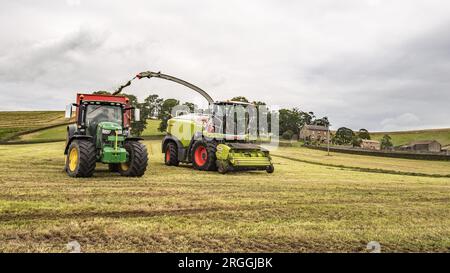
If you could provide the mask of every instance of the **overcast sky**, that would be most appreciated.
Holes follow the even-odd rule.
[[[147,70],[159,71],[182,78],[203,88],[216,100],[227,99],[239,95],[282,107],[298,107],[303,110],[313,111],[319,116],[327,115],[335,128],[345,126],[355,129],[391,130],[450,127],[450,1],[323,0],[307,1],[294,0],[272,1],[254,0],[238,1],[90,1],[82,0],[52,1],[12,1],[0,0],[0,91],[1,97],[0,110],[63,110],[65,105],[74,101],[76,92],[91,92],[97,90],[113,90],[139,72]],[[140,100],[153,92],[165,98],[171,97],[200,104],[205,103],[201,96],[175,84],[157,79],[135,81],[125,92],[135,94]]]

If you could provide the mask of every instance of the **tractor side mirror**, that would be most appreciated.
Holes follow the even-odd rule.
[[[140,109],[136,108],[134,110],[134,119],[136,122],[140,121]]]
[[[70,119],[72,116],[72,104],[70,104],[66,106],[65,113],[65,117],[66,119]]]

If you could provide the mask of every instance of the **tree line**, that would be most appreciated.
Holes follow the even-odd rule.
[[[164,132],[167,127],[167,122],[171,117],[171,112],[173,107],[180,105],[180,101],[172,98],[166,99],[162,98],[155,94],[150,95],[145,98],[143,102],[139,102],[135,95],[122,93],[122,95],[128,98],[131,106],[140,109],[141,115],[141,121],[132,121],[132,135],[140,135],[146,129],[146,119],[153,118],[157,119],[161,121],[158,130]],[[285,139],[291,139],[297,137],[299,130],[304,124],[315,125],[329,126],[330,124],[328,117],[317,118],[313,112],[308,112],[302,111],[298,108],[285,109],[279,109],[279,132],[281,137]],[[250,100],[243,96],[236,96],[229,100],[249,103]],[[267,105],[265,102],[259,101],[251,101],[257,107],[263,107]],[[191,111],[194,111],[195,104],[188,102],[184,102],[182,105],[188,106]],[[97,91],[92,94],[111,94],[110,92],[104,91]],[[270,115],[268,115],[269,120],[268,122],[270,127]]]
[[[346,127],[340,127],[332,137],[331,140],[332,143],[338,145],[346,145],[350,144],[354,147],[359,147],[364,139],[369,140],[371,139],[369,131],[365,129],[361,129],[356,133],[352,130]],[[393,147],[392,139],[389,135],[385,134],[382,138],[380,142],[381,149],[389,149]]]

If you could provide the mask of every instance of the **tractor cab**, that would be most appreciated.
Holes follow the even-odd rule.
[[[138,142],[141,139],[130,136],[131,118],[131,111],[133,109],[129,104],[128,98],[122,96],[87,94],[78,94],[76,103],[67,106],[66,111],[66,118],[72,118],[72,106],[76,106],[75,124],[72,124],[67,127],[67,135],[66,146],[64,154],[67,156],[66,165],[66,170],[70,176],[80,177],[91,176],[95,167],[95,162],[101,162],[109,165],[111,171],[119,171],[122,175],[133,176],[142,176],[147,164],[147,153],[144,145]],[[138,108],[134,111],[134,120],[139,121],[140,115]],[[139,149],[139,157],[136,162],[136,156],[137,152],[133,149]],[[132,168],[134,164],[139,164],[138,168]],[[81,158],[82,154],[85,158]]]
[[[95,136],[97,129],[112,130],[121,130],[124,126],[124,114],[126,105],[118,103],[101,103],[91,102],[86,104],[85,110],[85,122],[87,130],[88,135]]]

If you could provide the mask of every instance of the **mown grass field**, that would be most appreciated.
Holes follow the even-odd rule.
[[[68,241],[77,240],[81,245],[82,251],[97,252],[111,251],[148,252],[198,252],[203,251],[222,252],[226,251],[237,252],[364,252],[367,243],[374,240],[380,242],[383,251],[396,252],[433,251],[450,252],[450,179],[364,172],[335,167],[324,166],[274,157],[276,172],[271,175],[261,172],[234,173],[225,175],[195,171],[188,167],[168,167],[163,164],[159,141],[145,141],[150,155],[150,164],[144,178],[126,178],[107,172],[105,166],[100,166],[92,179],[75,179],[67,177],[63,170],[62,142],[42,144],[12,145],[0,145],[0,252],[65,252]],[[273,153],[334,163],[371,165],[370,160],[364,157],[351,155],[333,155],[327,159],[313,151],[302,148],[281,148]],[[431,165],[439,162],[411,161],[401,159],[373,158],[377,167],[444,173],[450,163]]]

